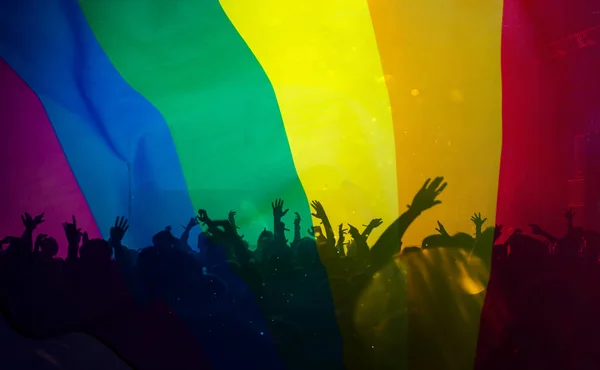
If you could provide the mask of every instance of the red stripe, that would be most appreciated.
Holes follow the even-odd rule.
[[[57,238],[61,248],[59,255],[66,255],[66,242],[62,237],[64,233],[61,223],[71,220],[71,215],[76,215],[78,224],[89,233],[90,237],[101,237],[88,205],[75,179],[58,140],[41,103],[36,95],[5,61],[0,58],[0,137],[2,141],[0,148],[0,171],[3,175],[3,180],[0,184],[0,203],[2,207],[0,214],[0,234],[18,236],[24,231],[19,215],[26,211],[32,215],[44,212],[46,221],[36,230]]]
[[[531,231],[527,224],[536,223],[558,238],[566,234],[564,211],[573,200],[569,193],[568,180],[575,176],[573,139],[578,134],[583,134],[591,130],[588,124],[600,99],[598,63],[594,68],[590,53],[599,53],[590,49],[579,48],[574,37],[571,44],[560,42],[566,53],[561,59],[553,59],[548,46],[558,39],[589,27],[591,18],[585,19],[591,13],[582,9],[584,2],[504,0],[502,46],[503,138],[496,223],[504,225],[505,234],[509,228],[522,228],[525,233]],[[504,361],[515,357],[518,350],[514,341],[506,341],[511,314],[513,319],[523,313],[518,310],[509,310],[508,296],[515,295],[518,291],[531,293],[522,287],[534,285],[524,274],[507,273],[494,266],[483,309],[477,355],[477,369],[510,368]],[[549,348],[545,355],[528,352],[528,361],[541,368],[548,368],[545,362],[556,356]],[[527,275],[541,279],[550,277],[541,267],[533,263],[527,266]],[[503,285],[500,275],[519,280],[514,286]],[[563,348],[566,353],[575,353],[575,346],[565,340]],[[576,217],[576,224],[584,225],[582,211]],[[556,303],[564,301],[565,297],[556,292]],[[512,327],[512,335],[519,335],[518,328]],[[571,363],[568,368],[586,368]],[[525,308],[527,302],[518,301]],[[557,317],[556,322],[562,322],[563,318]]]

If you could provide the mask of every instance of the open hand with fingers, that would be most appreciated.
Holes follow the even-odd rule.
[[[327,218],[324,208],[320,202],[315,200],[311,202],[311,205],[314,210],[314,213],[312,213],[312,216],[321,220],[323,220]]]
[[[129,227],[128,220],[124,216],[116,218],[114,226],[110,230],[110,238],[111,242],[115,243],[120,245],[124,236],[127,231]]]
[[[44,212],[39,215],[38,215],[33,218],[30,214],[26,213],[24,213],[21,217],[22,222],[25,227],[27,231],[32,231],[36,229],[39,225],[45,221],[43,218],[44,216]]]
[[[67,222],[63,223],[63,228],[65,232],[65,235],[70,246],[78,246],[81,240],[82,234],[81,229],[77,227],[76,217],[72,216],[72,223]]]
[[[181,227],[185,230],[189,231],[199,224],[198,218],[196,217],[192,217],[186,226],[181,225]]]
[[[475,213],[470,219],[474,224],[477,228],[481,228],[483,225],[487,220],[487,218],[482,218],[481,213]]]
[[[200,209],[199,208],[197,218],[199,222],[201,222],[205,225],[206,225],[211,222],[210,218],[209,218],[206,210]]]
[[[297,212],[295,212],[294,225],[296,227],[300,227],[301,219],[300,214]]]
[[[444,177],[437,177],[432,181],[431,179],[427,179],[423,186],[417,193],[413,199],[412,203],[407,207],[412,211],[416,213],[420,213],[442,203],[437,198],[446,187],[448,183],[444,182]]]
[[[448,233],[443,224],[439,221],[437,221],[438,226],[435,230],[441,235],[446,237],[450,237],[449,233]]]
[[[278,221],[282,218],[288,213],[289,209],[287,209],[283,210],[283,207],[284,203],[282,199],[276,199],[272,204],[273,217]]]

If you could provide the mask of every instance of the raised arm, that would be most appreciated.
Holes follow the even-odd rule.
[[[316,213],[312,213],[312,216],[318,219],[320,219],[325,229],[325,234],[327,241],[328,245],[335,247],[335,235],[329,219],[326,213],[322,204],[318,201],[314,201],[310,203]]]
[[[213,220],[209,217],[206,210],[200,209],[199,211],[198,209],[198,214],[197,218],[199,222],[203,223],[207,227],[207,231],[212,234],[217,236],[220,232],[220,230],[218,230],[217,226]]]
[[[338,230],[338,240],[336,246],[337,251],[340,256],[345,256],[344,244],[345,240],[345,235],[348,230],[344,228],[344,224],[340,224]]]
[[[181,242],[185,244],[186,245],[188,245],[190,231],[196,226],[199,224],[197,217],[192,217],[189,221],[187,225],[185,226],[181,225],[184,230],[181,235],[180,238]]]
[[[81,230],[77,225],[75,216],[72,216],[72,223],[67,222],[63,223],[63,227],[68,244],[68,248],[67,261],[73,261],[78,259],[78,255],[81,238],[82,237]]]
[[[120,263],[126,263],[130,262],[128,254],[126,252],[126,248],[122,244],[123,238],[129,227],[128,220],[124,217],[117,217],[114,225],[110,230],[109,245],[113,248],[116,261]]]
[[[30,253],[34,250],[33,239],[33,232],[40,224],[44,222],[43,218],[45,213],[40,214],[33,218],[28,213],[24,213],[21,217],[23,225],[24,225],[25,229],[21,237],[21,239],[28,252]]]
[[[383,222],[381,218],[377,218],[372,220],[371,221],[368,225],[362,225],[366,227],[365,228],[362,234],[363,237],[367,239],[375,228],[379,227]]]
[[[288,213],[289,209],[282,210],[284,203],[282,199],[276,199],[272,204],[273,217],[274,221],[274,237],[276,242],[280,244],[286,244],[285,229],[285,225],[282,221],[282,218]]]
[[[541,228],[541,227],[536,224],[529,224],[530,228],[531,226],[532,232],[535,236],[536,235],[540,236],[546,239],[552,243],[556,243],[559,239],[557,238]]]
[[[294,228],[294,234],[293,245],[295,245],[300,242],[302,238],[301,235],[301,218],[299,213],[295,211]]]
[[[241,229],[237,226],[236,218],[235,220],[236,212],[234,211],[230,211],[228,215],[228,220],[232,228],[234,233],[242,239],[243,239],[244,235],[239,235],[239,231],[237,230]]]
[[[437,198],[447,185],[444,181],[443,177],[437,177],[432,182],[429,178],[417,193],[414,198],[407,211],[403,214],[387,228],[375,244],[371,250],[371,257],[372,259],[371,269],[374,273],[384,266],[395,254],[399,253],[402,245],[402,238],[408,228],[421,213],[441,203]]]
[[[357,228],[350,224],[349,225],[349,233],[354,241],[356,253],[356,259],[365,267],[371,264],[371,252],[369,248],[367,243],[367,239],[359,232]]]
[[[475,234],[475,238],[476,240],[481,238],[482,232],[482,228],[483,224],[487,221],[487,218],[483,218],[481,217],[481,213],[475,213],[471,218],[471,220],[475,226],[476,231]]]

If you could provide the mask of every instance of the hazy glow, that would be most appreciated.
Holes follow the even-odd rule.
[[[488,218],[488,225],[492,226],[495,219],[502,136],[501,38],[503,5],[502,0],[481,1],[393,0],[368,0],[369,7],[385,75],[393,76],[387,82],[394,122],[398,181],[398,196],[402,209],[426,178],[443,175],[450,184],[441,197],[443,204],[422,215],[408,231],[404,239],[404,245],[419,244],[424,236],[434,233],[437,220],[441,220],[450,232],[471,230],[470,216],[475,212],[480,212]]]

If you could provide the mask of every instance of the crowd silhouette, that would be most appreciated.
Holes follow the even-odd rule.
[[[424,239],[421,246],[402,246],[402,236],[419,215],[442,202],[446,184],[440,177],[425,182],[405,211],[376,241],[368,239],[372,231],[383,224],[381,219],[372,220],[362,228],[328,218],[325,206],[316,200],[311,203],[316,226],[285,208],[285,199],[273,200],[273,228],[250,238],[237,227],[235,210],[218,220],[201,208],[177,236],[169,226],[148,238],[149,246],[124,246],[122,242],[128,228],[128,219],[118,216],[107,240],[91,238],[78,227],[76,216],[64,223],[64,236],[36,234],[36,229],[44,220],[44,215],[23,214],[23,235],[3,238],[0,259],[0,303],[4,319],[21,335],[38,341],[78,333],[94,337],[121,357],[122,366],[143,369],[371,369],[593,369],[599,363],[600,297],[595,286],[600,277],[599,254],[600,234],[574,226],[575,212],[568,210],[566,234],[558,237],[531,223],[529,234],[518,229],[503,232],[501,225],[486,227],[485,215],[473,214],[474,235],[462,232],[451,235],[439,221],[434,234]],[[69,249],[65,259],[56,257],[63,240]],[[191,230],[203,227],[196,242],[189,241]],[[50,368],[67,368],[62,364],[39,358]]]

